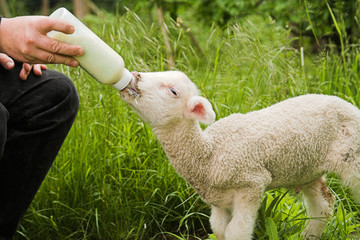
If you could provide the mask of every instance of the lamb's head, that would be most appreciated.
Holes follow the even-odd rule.
[[[204,123],[209,124],[213,122],[215,118],[215,114],[209,101],[204,98],[199,96],[198,91],[195,85],[184,73],[177,71],[169,71],[165,72],[138,73],[134,72],[133,74],[135,78],[131,82],[130,86],[120,91],[121,98],[126,102],[137,112],[140,117],[154,127],[159,127],[167,125],[175,121],[179,121],[183,119],[194,119]]]

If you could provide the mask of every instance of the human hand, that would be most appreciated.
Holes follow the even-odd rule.
[[[31,72],[32,69],[34,73],[34,74],[38,76],[41,76],[42,74],[42,70],[46,70],[47,69],[46,65],[42,64],[38,64],[32,65],[34,64],[23,63],[23,65],[19,75],[22,80],[26,80],[28,76]],[[5,69],[10,70],[14,68],[15,64],[12,58],[11,58],[7,55],[3,53],[0,53],[0,63]]]
[[[24,16],[26,17],[2,18],[0,29],[0,52],[4,53],[16,60],[32,64],[39,63],[59,63],[74,67],[78,66],[79,63],[72,57],[76,56],[80,56],[84,53],[84,49],[79,46],[70,45],[47,36],[47,33],[53,30],[69,34],[74,33],[74,27],[70,24],[61,20],[53,19],[43,16]]]

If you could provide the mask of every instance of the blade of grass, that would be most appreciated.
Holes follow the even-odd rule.
[[[343,61],[344,70],[345,78],[347,79],[346,63],[345,59],[345,55],[343,39],[340,27],[339,26],[331,8],[327,1],[328,0],[325,0],[327,6],[330,14],[332,18],[333,22],[338,33],[341,46],[341,53]],[[348,89],[348,84],[347,87]]]

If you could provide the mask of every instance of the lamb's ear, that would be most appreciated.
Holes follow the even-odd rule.
[[[214,122],[215,118],[215,114],[209,101],[206,99],[202,97],[198,96],[194,96],[189,99],[187,103],[186,108],[184,111],[184,115],[186,118],[195,119],[205,124],[210,124]]]

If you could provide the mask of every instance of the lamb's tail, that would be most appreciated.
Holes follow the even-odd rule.
[[[358,169],[352,169],[352,171],[347,171],[350,173],[346,176],[340,176],[341,179],[343,184],[349,188],[353,196],[357,203],[360,203],[360,168],[356,168]]]
[[[344,185],[348,187],[351,191],[353,196],[358,203],[360,203],[360,134],[360,112],[356,111],[357,116],[358,114],[358,118],[353,118],[349,120],[349,116],[345,122],[345,117],[344,115],[337,133],[337,140],[333,142],[333,144],[330,149],[332,149],[328,156],[332,165],[333,172],[337,173],[341,180]]]
[[[343,184],[349,188],[356,202],[360,203],[360,151],[356,151],[356,153],[348,153],[344,155],[342,162],[342,166],[337,169],[336,173],[337,173],[341,180]]]

